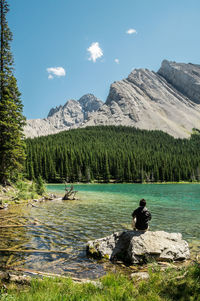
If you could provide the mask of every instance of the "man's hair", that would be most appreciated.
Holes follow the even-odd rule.
[[[147,206],[146,205],[146,200],[145,199],[141,199],[139,205],[143,207]]]

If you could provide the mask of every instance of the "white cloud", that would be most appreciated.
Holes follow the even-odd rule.
[[[137,32],[135,29],[131,28],[127,30],[126,33],[130,35],[132,34],[136,34]]]
[[[116,64],[120,64],[118,63],[120,62],[118,58],[117,58],[114,60]]]
[[[53,79],[53,75],[51,74],[49,74],[48,79]]]
[[[88,60],[93,60],[91,61],[96,62],[97,59],[103,56],[103,52],[101,48],[100,47],[98,42],[94,42],[94,44],[93,42],[87,50],[90,54],[90,56]]]
[[[54,77],[54,76],[61,77],[66,75],[66,72],[64,68],[62,67],[51,67],[46,69],[49,74],[48,78],[51,79],[55,78]]]

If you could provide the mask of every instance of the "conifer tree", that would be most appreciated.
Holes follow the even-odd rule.
[[[9,10],[9,6],[7,0],[0,0],[0,183],[5,184],[12,180],[23,167],[23,163],[25,158],[25,145],[23,139],[23,127],[25,123],[25,119],[22,113],[23,107],[21,102],[16,80],[13,74],[13,59],[10,46],[12,39],[12,34],[8,26],[8,23],[6,17]]]
[[[103,163],[103,178],[104,182],[107,182],[105,183],[109,182],[110,178],[110,173],[109,169],[108,156],[107,151],[104,156]]]
[[[27,159],[26,166],[27,176],[30,180],[34,178],[38,178],[40,173],[47,182],[63,182],[64,177],[67,182],[80,181],[84,181],[89,182],[93,180],[108,182],[110,181],[123,182],[123,181],[140,183],[144,181],[151,182],[174,181],[186,180],[193,181],[200,181],[200,154],[199,150],[200,140],[200,135],[193,134],[190,139],[176,139],[162,132],[141,130],[127,127],[98,126],[83,129],[79,129],[63,132],[53,135],[26,140],[27,146]]]
[[[43,195],[46,189],[45,190],[45,185],[43,180],[41,176],[42,175],[39,175],[36,181],[36,191],[39,195]]]

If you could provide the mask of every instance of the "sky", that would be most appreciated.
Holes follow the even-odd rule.
[[[12,51],[15,62],[15,75],[18,81],[18,87],[22,94],[21,98],[24,106],[24,114],[28,119],[45,118],[52,107],[63,105],[70,99],[78,99],[85,94],[92,93],[103,101],[107,98],[110,86],[113,82],[126,78],[131,71],[136,68],[146,68],[157,71],[163,59],[180,62],[200,64],[200,0],[79,0],[8,0],[10,7],[8,18],[9,26],[13,34]]]

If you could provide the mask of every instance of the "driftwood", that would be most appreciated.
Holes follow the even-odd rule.
[[[22,285],[30,285],[31,281],[31,277],[24,275],[18,275],[12,274],[8,272],[0,272],[0,280],[3,282],[9,283],[12,282]]]
[[[0,226],[0,228],[14,228],[27,227],[38,226],[38,224],[31,224],[27,225],[6,225]]]
[[[15,261],[9,264],[9,266],[6,262],[6,266],[3,267],[7,269],[5,270],[9,269],[12,269],[17,266],[20,266],[21,264],[21,266],[25,264],[25,260],[21,260],[19,261]]]
[[[39,275],[49,277],[59,277],[68,278],[68,277],[57,274],[44,272],[39,271],[30,269],[22,268],[15,268],[15,267],[10,270],[14,271],[23,272],[32,274],[37,275]]]
[[[28,250],[20,249],[16,249],[18,250],[9,248],[7,249],[0,249],[0,252],[3,252],[8,253],[6,252],[13,253],[44,253],[49,254],[47,253],[63,254],[69,254],[65,251],[53,250],[48,250],[40,249],[42,250],[34,249],[36,250],[32,249],[33,250],[29,249]]]
[[[41,207],[39,207],[33,204],[34,203],[31,203],[27,204],[32,206],[32,207],[41,209]]]
[[[64,197],[63,196],[62,200],[75,200],[75,196],[78,191],[75,191],[73,185],[72,185],[69,187],[68,188],[66,182],[65,185],[65,192],[66,190]]]
[[[25,218],[24,216],[20,216],[16,214],[14,216],[13,214],[11,215],[5,217],[5,216],[0,217],[0,219],[7,220],[8,219],[12,219],[16,217],[19,218]],[[27,219],[28,218],[26,218],[26,219]]]
[[[14,254],[11,254],[8,259],[6,263],[6,266],[9,266],[14,256]]]
[[[29,284],[31,280],[31,278],[24,275],[25,276],[12,275],[8,272],[3,272],[5,273],[0,274],[0,279],[19,283],[21,284]],[[22,268],[13,268],[9,271],[14,271],[28,273],[34,275],[38,275],[46,277],[59,277],[67,279],[69,276],[65,276],[63,275],[51,273],[43,272],[35,270],[28,269]],[[84,279],[73,277],[70,276],[70,278],[71,279],[75,282],[82,283],[93,283],[91,284],[98,285],[99,283],[99,281],[95,281],[87,279]],[[8,268],[7,270],[9,270]],[[23,282],[24,280],[24,283]]]

